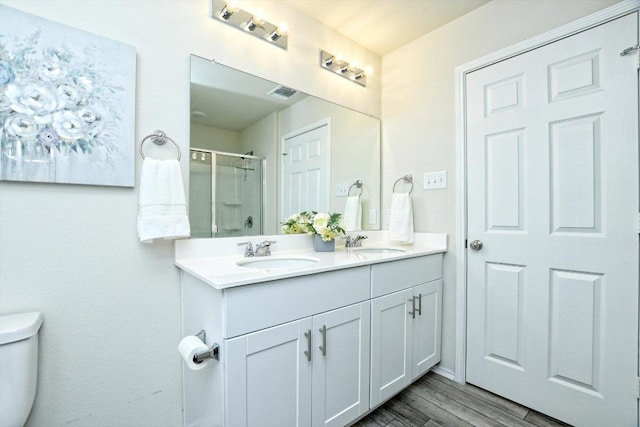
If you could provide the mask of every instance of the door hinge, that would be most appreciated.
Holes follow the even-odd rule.
[[[640,399],[640,377],[636,377],[636,398],[639,399]]]
[[[468,241],[466,238],[465,241],[464,248],[467,249],[468,247]],[[639,222],[640,220],[640,212],[639,214]],[[640,226],[640,221],[639,223],[639,228]],[[639,229],[640,231],[640,228]]]
[[[627,48],[620,52],[620,56],[625,56],[631,53],[631,52],[635,52],[636,58],[636,69],[640,71],[640,45],[635,45]]]
[[[637,232],[640,233],[640,211],[638,214],[637,228]]]

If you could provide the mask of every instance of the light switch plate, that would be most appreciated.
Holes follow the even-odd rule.
[[[349,182],[344,182],[346,183],[342,183],[336,184],[336,189],[335,196],[338,197],[344,196],[348,196],[349,186]]]
[[[374,225],[377,223],[377,209],[373,208],[369,210],[369,224]]]
[[[437,172],[432,172],[424,173],[424,181],[423,186],[424,190],[444,189],[447,188],[447,171],[439,171]]]

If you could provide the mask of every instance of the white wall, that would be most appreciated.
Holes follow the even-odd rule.
[[[445,257],[444,283],[442,367],[453,372],[455,353],[455,239],[456,193],[455,98],[454,71],[455,67],[569,22],[616,3],[612,0],[494,0],[489,3],[383,57],[382,82],[382,120],[383,124],[382,177],[383,211],[389,208],[393,182],[406,173],[413,173],[416,187],[413,191],[415,230],[421,232],[445,232],[449,234],[449,251]],[[448,187],[444,190],[422,191],[422,180],[424,172],[448,170]],[[387,228],[389,219],[385,216],[382,228]]]
[[[173,264],[174,246],[169,240],[146,245],[140,244],[136,235],[137,189],[1,182],[0,187],[0,314],[39,309],[46,317],[41,331],[39,389],[28,426],[181,426],[181,362],[175,349],[181,336],[179,275]],[[263,9],[265,18],[289,23],[290,47],[287,52],[209,18],[209,1],[99,0],[81,2],[72,0],[0,0],[4,4],[78,28],[134,45],[137,51],[136,143],[155,129],[161,128],[181,146],[183,174],[188,179],[190,53],[197,54],[328,99],[379,117],[380,111],[380,72],[370,78],[366,90],[318,67],[318,49],[344,52],[345,56],[380,70],[380,58],[283,4],[269,1],[239,2],[240,6],[250,10]],[[157,153],[173,157],[174,153],[162,146]]]
[[[241,137],[239,132],[223,129],[216,128],[199,124],[190,124],[190,135],[191,147],[209,150],[237,153],[241,151]]]

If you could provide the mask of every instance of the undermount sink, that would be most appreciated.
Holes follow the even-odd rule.
[[[262,269],[268,270],[273,269],[285,269],[309,267],[315,264],[319,261],[317,258],[307,257],[265,257],[263,258],[256,258],[244,259],[236,262],[236,265],[247,268]]]
[[[358,258],[364,260],[375,260],[385,258],[389,255],[405,253],[407,251],[400,249],[396,248],[382,247],[366,247],[364,248],[360,248],[352,250]]]
[[[380,247],[372,248],[374,247],[370,248],[362,248],[354,249],[355,252],[363,254],[382,254],[401,253],[406,252],[405,250],[396,248],[390,248]]]

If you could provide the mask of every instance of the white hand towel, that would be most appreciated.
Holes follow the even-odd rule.
[[[393,193],[390,210],[389,240],[398,241],[408,245],[414,242],[414,228],[413,221],[412,206],[410,194],[406,193]]]
[[[186,200],[180,166],[178,160],[159,160],[147,158],[143,162],[142,167],[139,192],[139,211],[137,223],[137,230],[140,241],[144,243],[150,243],[153,239],[160,238],[170,239],[190,237],[190,227],[186,209]]]
[[[360,196],[349,196],[346,201],[345,206],[343,217],[343,227],[345,231],[357,231],[362,229],[362,210],[361,205]]]

